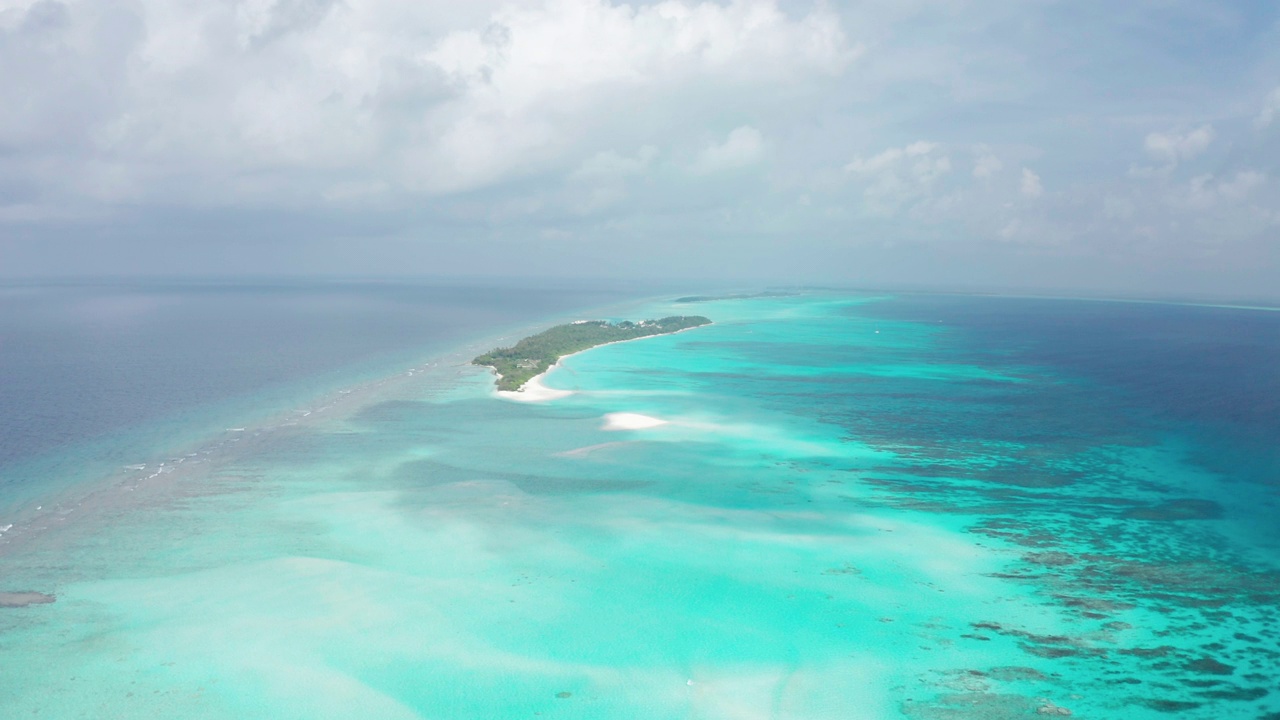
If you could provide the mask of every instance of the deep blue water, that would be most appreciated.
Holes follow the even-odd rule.
[[[1251,482],[1280,487],[1280,312],[1191,305],[935,296],[902,296],[894,302],[870,306],[869,314],[890,318],[933,319],[964,334],[965,356],[999,355],[1012,362],[1035,366],[1094,383],[1072,403],[1070,398],[1043,394],[1045,409],[1032,417],[1047,423],[1058,417],[1078,430],[1082,417],[1095,424],[1124,424],[1132,431],[1180,433],[1194,446],[1195,460],[1227,482]]]

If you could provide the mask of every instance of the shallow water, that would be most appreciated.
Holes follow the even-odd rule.
[[[87,499],[66,519],[2,557],[4,588],[56,594],[56,603],[0,610],[0,706],[5,717],[118,717],[1019,718],[1068,711],[1084,718],[1264,718],[1280,712],[1280,545],[1276,435],[1280,314],[1235,309],[924,296],[807,296],[636,307],[631,316],[703,313],[717,322],[696,331],[603,347],[567,359],[545,382],[573,394],[543,404],[495,399],[487,373],[461,364],[465,352],[337,399],[327,413],[304,422],[247,427],[198,460],[148,482],[136,477]]]

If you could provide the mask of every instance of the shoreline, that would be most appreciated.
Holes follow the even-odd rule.
[[[627,339],[610,341],[561,356],[544,371],[532,377],[514,391],[498,390],[496,388],[492,391],[495,397],[520,402],[543,402],[569,396],[578,392],[574,390],[563,390],[547,387],[542,380],[550,373],[560,367],[565,359],[600,348],[605,346],[670,336],[714,325],[713,321],[706,324],[682,329],[672,332]],[[501,374],[492,366],[483,366],[494,378],[501,379]],[[529,391],[533,392],[532,396],[524,394]]]

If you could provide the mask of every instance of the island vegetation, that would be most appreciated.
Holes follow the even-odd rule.
[[[702,316],[671,316],[656,320],[612,322],[600,320],[580,321],[556,326],[535,335],[522,339],[513,347],[496,349],[475,358],[471,363],[495,369],[499,376],[498,390],[514,391],[519,389],[530,379],[546,371],[562,357],[604,344],[672,333],[709,324],[711,320]]]
[[[774,298],[798,296],[801,293],[785,291],[762,291],[764,292],[731,294],[711,296],[687,296],[675,299],[674,303],[690,303],[707,302],[721,300],[732,300],[766,298]]]

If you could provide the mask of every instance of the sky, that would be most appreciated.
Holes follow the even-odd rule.
[[[858,2],[791,0],[532,0],[521,2],[414,0],[0,0],[0,275],[321,275],[609,277],[1184,297],[1280,298],[1280,5],[1271,0],[865,0]]]

